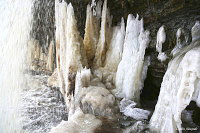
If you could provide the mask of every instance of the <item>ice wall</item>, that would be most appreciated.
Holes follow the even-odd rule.
[[[25,79],[23,74],[25,69],[26,69],[25,64],[27,45],[29,38],[29,33],[31,29],[32,11],[31,11],[33,3],[33,0],[24,0],[26,1],[18,0],[5,0],[0,2],[0,31],[0,60],[0,132],[5,133],[17,132],[15,133],[21,132],[20,123],[19,105],[21,104],[19,100],[20,100],[20,95],[21,91],[24,87]]]
[[[169,63],[167,71],[163,79],[157,104],[156,105],[154,113],[150,121],[150,127],[153,132],[164,132],[169,133],[178,132],[176,131],[182,132],[181,121],[181,114],[183,110],[187,107],[192,100],[196,102],[199,107],[200,100],[199,102],[200,78],[200,69],[199,71],[200,65],[200,40],[196,39],[193,39],[192,43],[179,52],[171,62]],[[195,34],[195,33],[199,33],[200,29],[200,25],[195,24],[193,28],[192,29],[192,38],[199,38],[199,34]]]
[[[122,58],[121,62],[119,64],[116,75],[116,81],[117,95],[120,97],[125,97],[125,98],[134,100],[135,102],[139,102],[140,100],[140,92],[143,86],[144,76],[145,78],[146,72],[143,71],[146,70],[144,66],[144,60],[145,50],[149,43],[149,31],[144,31],[143,24],[143,19],[139,20],[139,16],[138,15],[136,19],[133,15],[129,15],[128,17],[126,30],[126,34],[125,38],[123,51]]]

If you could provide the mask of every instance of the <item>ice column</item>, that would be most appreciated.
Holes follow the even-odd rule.
[[[92,66],[95,55],[97,45],[99,37],[100,21],[99,23],[100,19],[100,15],[102,15],[98,13],[101,12],[101,2],[100,0],[97,4],[93,2],[93,5],[90,6],[89,4],[87,7],[87,11],[86,24],[85,28],[84,45],[84,49],[85,49],[88,62],[90,68]],[[97,11],[93,11],[94,9]],[[92,9],[93,7],[93,10]]]
[[[139,20],[139,16],[138,15],[136,19],[133,15],[129,15],[128,18],[127,22],[126,33],[123,51],[122,58],[122,59],[118,67],[116,77],[116,81],[117,95],[120,97],[124,97],[128,99],[134,100],[135,102],[139,102],[140,100],[140,92],[143,86],[143,84],[144,78],[146,74],[146,70],[144,64],[144,60],[145,50],[149,43],[149,31],[144,31],[143,24],[143,19]]]
[[[116,72],[117,70],[118,65],[121,60],[122,56],[124,40],[125,36],[125,25],[123,17],[119,26],[114,27],[113,32],[113,33],[110,46],[106,55],[105,68],[106,69],[110,71]]]
[[[101,21],[101,27],[99,39],[97,46],[94,62],[94,67],[102,67],[104,64],[106,57],[106,53],[109,47],[112,33],[112,17],[110,15],[109,9],[107,9],[107,0],[105,0],[103,5]]]

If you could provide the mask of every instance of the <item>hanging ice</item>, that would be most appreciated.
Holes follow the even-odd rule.
[[[163,44],[166,40],[166,35],[165,31],[164,26],[161,26],[158,31],[157,34],[157,38],[156,49],[158,53],[159,51],[159,54],[157,58],[159,59],[157,60],[160,60],[162,62],[166,60],[167,58],[166,54],[163,52],[162,51],[162,46]]]
[[[98,14],[96,13],[101,11],[101,8],[98,7],[101,7],[101,1],[98,2],[96,6],[96,2],[95,5],[93,0],[93,3],[92,8],[89,4],[87,7],[87,11],[86,24],[85,28],[84,45],[84,49],[85,49],[88,62],[90,68],[92,66],[96,51],[96,49],[99,37],[99,30],[100,28],[99,26],[100,22],[99,24],[100,18],[100,14]],[[92,12],[94,10],[95,7],[96,11]],[[93,7],[93,10],[92,9]]]
[[[110,46],[108,50],[106,55],[105,68],[106,69],[113,72],[116,72],[117,70],[118,65],[121,60],[122,56],[124,40],[125,36],[125,25],[123,17],[119,26],[114,27],[113,32],[113,33]]]
[[[58,74],[60,82],[60,88],[62,93],[67,97],[69,96],[67,95],[71,95],[75,88],[75,79],[77,70],[83,66],[87,66],[87,60],[85,59],[85,55],[83,47],[83,41],[78,32],[73,8],[71,4],[71,2],[68,6],[67,3],[63,2],[59,3],[60,2],[56,1],[56,14],[56,19],[57,17],[56,24],[56,38],[57,52],[59,53],[57,56],[57,66]]]
[[[163,79],[157,104],[156,105],[154,113],[150,121],[150,127],[153,132],[161,132],[172,133],[177,131],[181,132],[181,123],[182,125],[181,118],[181,114],[184,109],[189,105],[190,101],[196,101],[197,104],[200,108],[200,51],[200,39],[196,39],[200,37],[200,25],[195,25],[192,29],[192,35],[193,40],[191,44],[180,51],[178,55],[169,63],[167,71]]]
[[[102,67],[104,64],[106,57],[106,53],[109,47],[112,33],[112,17],[110,15],[109,9],[107,9],[107,0],[105,0],[103,5],[101,21],[101,27],[99,39],[97,46],[96,52],[94,60],[94,67],[99,68],[97,67]]]
[[[118,67],[116,77],[116,81],[117,95],[121,97],[125,97],[125,98],[134,100],[135,102],[139,102],[140,100],[140,92],[143,86],[143,84],[146,74],[148,65],[144,65],[144,60],[145,50],[149,43],[149,31],[144,31],[143,24],[143,19],[139,20],[139,16],[138,15],[135,19],[133,15],[129,15],[128,18],[127,22],[126,33],[123,51],[122,58],[122,59]]]
[[[176,36],[176,45],[174,49],[173,49],[171,53],[173,56],[179,52],[186,44],[186,42],[184,34],[184,30],[181,28],[180,27],[177,31]]]

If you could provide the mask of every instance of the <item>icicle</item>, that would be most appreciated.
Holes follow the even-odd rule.
[[[158,31],[157,34],[157,38],[156,49],[158,53],[159,51],[159,54],[157,58],[159,59],[157,60],[160,60],[162,62],[166,60],[167,58],[166,54],[163,52],[162,51],[162,46],[163,44],[166,40],[166,35],[165,31],[164,26],[161,26]]]
[[[92,66],[94,57],[95,57],[96,47],[98,42],[99,36],[99,19],[97,17],[93,16],[91,7],[90,6],[89,4],[87,7],[87,11],[86,24],[85,28],[84,45],[84,49],[85,49],[88,62],[90,68]]]
[[[104,3],[102,12],[102,16],[101,27],[99,40],[97,46],[97,48],[94,61],[94,66],[97,67],[102,67],[104,63],[106,56],[107,49],[109,48],[112,32],[111,27],[112,21],[112,17],[110,17],[110,14],[108,9],[107,8],[107,0],[105,0]]]
[[[184,30],[181,28],[180,27],[177,31],[176,36],[176,40],[177,38],[176,42],[177,40],[175,48],[173,49],[171,53],[173,56],[179,52],[186,44],[185,35],[184,34]]]
[[[200,38],[199,34],[200,36],[200,22],[198,21],[197,20],[195,24],[192,28],[192,41],[198,40]]]
[[[51,71],[52,73],[54,69],[54,50],[55,52],[54,47],[55,49],[53,41],[51,41],[48,51],[48,56],[47,63],[47,67],[46,65],[47,70]]]
[[[109,47],[106,57],[105,65],[105,69],[106,69],[110,71],[116,72],[117,70],[118,65],[121,60],[122,56],[123,48],[125,33],[125,25],[124,20],[122,17],[121,23],[120,25],[114,28],[113,33],[113,34],[110,47]]]
[[[199,71],[200,65],[200,40],[196,40],[179,52],[173,60],[169,63],[167,71],[163,79],[157,104],[156,105],[154,113],[150,121],[150,127],[153,132],[168,132],[166,133],[176,132],[176,130],[179,130],[179,132],[182,132],[181,121],[181,114],[184,109],[188,106],[191,101],[192,100],[196,101],[197,105],[199,105],[200,77],[200,69]],[[195,25],[192,29],[192,35],[197,35],[192,37],[197,39],[200,35],[194,33],[198,33],[200,32],[200,28],[198,27],[197,26],[194,30]]]
[[[135,102],[139,102],[140,100],[140,92],[143,86],[143,80],[142,82],[143,77],[142,74],[145,69],[144,68],[144,60],[145,50],[149,43],[149,31],[144,31],[143,28],[143,20],[138,21],[140,20],[134,18],[134,16],[130,14],[128,17],[126,30],[126,34],[125,39],[123,52],[122,59],[118,67],[116,77],[116,83],[117,93],[116,95],[120,97],[125,97],[125,98],[134,100]]]

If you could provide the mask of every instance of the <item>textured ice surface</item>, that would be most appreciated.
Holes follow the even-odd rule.
[[[113,33],[110,46],[108,50],[106,55],[105,68],[106,69],[110,71],[116,72],[117,70],[118,65],[121,60],[122,56],[123,48],[125,33],[125,25],[123,17],[119,26],[114,27],[113,32]]]
[[[128,17],[124,45],[123,51],[122,58],[121,62],[119,64],[116,75],[116,81],[117,95],[121,97],[125,97],[125,98],[134,100],[135,102],[139,102],[140,100],[140,92],[143,86],[143,80],[146,74],[147,73],[143,73],[144,71],[144,60],[145,50],[148,45],[149,41],[149,31],[144,31],[143,24],[143,19],[139,20],[139,16],[138,15],[136,19],[133,15],[129,15]]]
[[[95,129],[99,127],[100,125],[101,127],[102,122],[93,115],[89,114],[84,114],[81,110],[77,110],[69,119],[68,121],[62,121],[58,126],[51,129],[50,133],[93,133]]]
[[[163,79],[157,104],[156,105],[154,113],[150,121],[150,126],[152,131],[157,132],[165,132],[169,133],[176,132],[178,129],[181,133],[181,123],[182,125],[181,118],[181,114],[183,110],[187,107],[192,100],[196,102],[199,107],[200,100],[199,102],[200,92],[199,94],[200,86],[200,46],[199,48],[200,41],[198,40],[194,40],[190,45],[181,50],[177,56],[169,63],[167,71]],[[193,32],[197,33],[199,28],[195,23],[195,25],[192,29],[193,38],[198,38],[199,34],[194,34]]]
[[[130,100],[124,99],[122,101],[121,99],[120,106],[120,112],[121,112],[125,115],[129,117],[131,117],[136,120],[141,120],[148,119],[149,114],[150,116],[150,111],[144,110],[136,107],[136,103]]]

